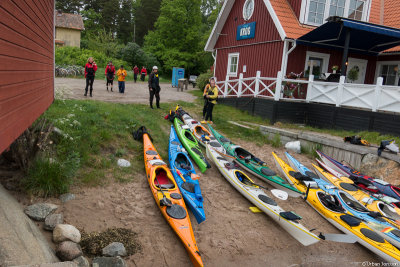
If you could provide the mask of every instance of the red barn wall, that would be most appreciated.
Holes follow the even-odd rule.
[[[234,5],[227,19],[215,46],[217,50],[216,72],[215,75],[219,81],[224,80],[227,72],[228,56],[229,53],[240,53],[239,59],[238,74],[243,72],[243,66],[247,65],[247,70],[243,77],[255,77],[256,71],[260,70],[262,76],[276,76],[277,71],[280,70],[283,47],[283,43],[273,21],[263,0],[255,0],[255,9],[253,14],[249,21],[243,20],[243,6],[246,0],[237,0]],[[236,41],[237,26],[256,21],[255,37],[250,39]],[[235,77],[230,78],[235,80]]]
[[[5,0],[0,2],[0,118],[0,153],[4,150],[50,106],[54,98],[54,0]]]

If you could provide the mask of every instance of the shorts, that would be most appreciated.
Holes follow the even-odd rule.
[[[111,80],[107,78],[107,85],[111,84],[112,86],[113,84],[113,79],[111,79]]]

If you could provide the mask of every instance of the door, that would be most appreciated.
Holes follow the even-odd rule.
[[[362,84],[364,84],[365,80],[367,65],[368,61],[367,60],[351,58],[348,58],[348,62],[346,80],[348,82]]]

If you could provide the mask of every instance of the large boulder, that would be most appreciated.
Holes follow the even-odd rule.
[[[51,214],[46,217],[43,227],[46,230],[53,231],[56,225],[61,224],[63,224],[64,221],[63,216],[62,214]]]
[[[102,252],[103,256],[115,257],[116,256],[126,256],[127,254],[126,250],[123,244],[119,242],[115,242],[111,243],[102,249]]]
[[[92,262],[93,266],[94,267],[127,267],[127,266],[126,262],[120,257],[119,256],[115,257],[100,257],[94,258]]]
[[[6,266],[31,265],[45,263],[53,263],[58,262],[58,260],[45,238],[36,225],[24,213],[22,206],[0,185],[0,266]]]
[[[81,235],[78,229],[71,225],[67,224],[59,224],[57,225],[56,225],[53,231],[53,240],[56,244],[57,243],[64,241],[72,241],[76,243],[79,243],[81,239]]]
[[[58,207],[58,206],[53,204],[47,203],[36,203],[25,208],[25,213],[32,219],[38,221],[44,221],[47,216],[55,211]]]
[[[77,258],[83,254],[80,245],[71,241],[64,241],[57,245],[56,254],[62,261],[71,261]]]

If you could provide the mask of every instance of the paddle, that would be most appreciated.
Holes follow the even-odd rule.
[[[183,176],[181,172],[175,167],[175,169],[177,173],[181,178],[185,183],[186,181],[186,180]]]
[[[160,206],[168,206],[168,207],[172,206],[172,203],[170,199],[166,197],[158,180],[157,175],[155,178],[156,183],[157,181],[157,186],[159,187],[161,192],[163,196],[163,197],[160,201]]]

